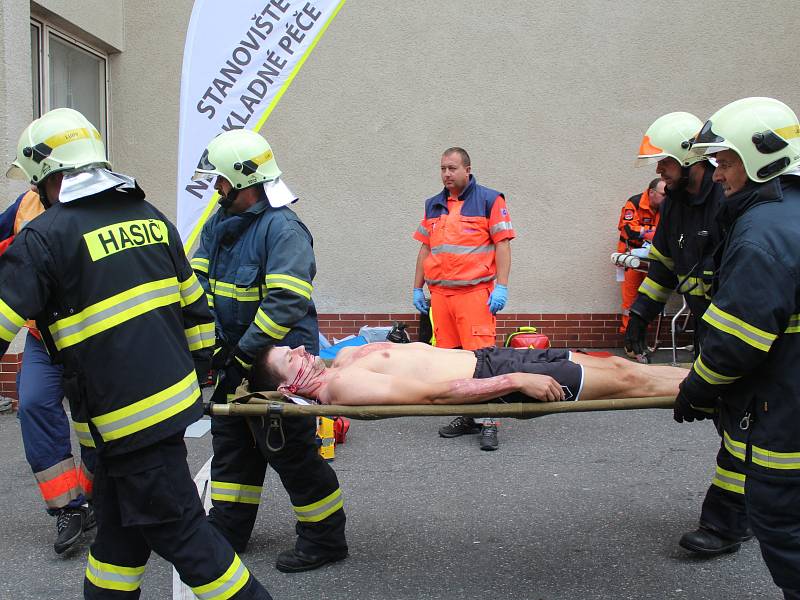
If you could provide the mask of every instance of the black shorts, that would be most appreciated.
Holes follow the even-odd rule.
[[[474,351],[477,361],[473,378],[482,379],[516,372],[547,375],[556,380],[565,391],[565,400],[578,400],[583,386],[583,366],[570,360],[570,351],[565,349],[523,349],[490,347]],[[528,402],[532,399],[519,392],[504,395],[501,400],[508,402]]]

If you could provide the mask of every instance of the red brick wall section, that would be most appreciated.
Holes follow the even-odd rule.
[[[564,348],[613,348],[622,346],[623,338],[619,332],[620,314],[604,313],[553,314],[543,313],[508,314],[500,313],[497,317],[497,345],[503,345],[506,336],[523,326],[534,326],[542,333],[548,336],[553,347]],[[388,326],[397,321],[405,322],[412,340],[418,340],[419,318],[418,313],[387,313],[383,314],[365,313],[319,314],[320,332],[329,340],[357,334],[361,326]],[[668,345],[669,331],[669,321],[665,319],[660,333],[661,345]],[[690,342],[687,336],[683,336],[678,339],[682,345]],[[651,344],[654,336],[655,326],[650,327]]]
[[[22,354],[6,354],[0,361],[0,396],[8,397],[18,401],[18,396],[16,386],[16,374],[20,367],[22,358]],[[16,409],[16,401],[13,408]]]

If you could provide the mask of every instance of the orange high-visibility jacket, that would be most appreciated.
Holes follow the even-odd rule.
[[[446,189],[426,201],[424,217],[413,237],[430,248],[430,254],[424,262],[424,276],[430,290],[448,294],[452,294],[475,290],[477,286],[491,287],[496,275],[495,244],[500,241],[513,239],[515,235],[503,194],[479,185],[471,174],[469,182],[457,200],[451,199]]]
[[[645,241],[652,241],[655,231],[660,219],[660,212],[652,209],[650,205],[649,194],[649,188],[642,193],[630,197],[622,209],[618,225],[619,235],[617,252],[624,252],[631,248],[640,248]]]

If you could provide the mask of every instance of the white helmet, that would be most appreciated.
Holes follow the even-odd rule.
[[[765,97],[752,97],[738,100],[727,105],[714,113],[704,125],[693,144],[692,151],[698,154],[711,154],[725,150],[733,150],[741,158],[748,176],[752,181],[763,183],[793,169],[800,161],[800,126],[795,112],[781,101]]]
[[[8,178],[23,179],[36,185],[48,176],[57,172],[74,170],[89,166],[98,166],[110,169],[101,135],[95,127],[78,111],[68,108],[57,108],[46,113],[31,123],[23,132],[18,143],[16,158],[7,172]]]
[[[687,167],[706,158],[701,155],[697,155],[690,152],[692,138],[702,128],[702,120],[688,112],[673,112],[661,116],[647,129],[640,145],[636,165],[641,166],[648,163],[660,161],[668,156],[674,159],[683,167]]]

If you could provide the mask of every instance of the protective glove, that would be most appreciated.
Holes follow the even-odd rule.
[[[216,371],[219,371],[223,369],[227,363],[230,357],[232,349],[230,345],[221,337],[217,336],[215,339],[215,345],[211,362],[211,368]]]
[[[703,402],[698,402],[693,404],[689,397],[684,393],[682,388],[676,397],[673,412],[673,418],[678,423],[698,421],[713,418],[717,411],[716,406],[716,401],[710,404],[707,401]]]
[[[237,388],[241,385],[243,379],[248,376],[251,367],[250,360],[237,346],[230,354],[223,368],[219,371],[217,384],[211,398],[211,402],[223,404],[227,402],[227,396],[234,393]]]
[[[500,284],[496,284],[487,302],[491,313],[495,314],[504,308],[507,302],[508,295],[507,286]]]
[[[422,288],[413,288],[413,305],[419,312],[424,314],[428,314],[429,310],[429,303],[425,296]]]
[[[624,349],[629,355],[642,356],[646,356],[647,352],[646,339],[646,335],[648,323],[637,313],[631,312],[630,315],[628,325],[625,332],[624,341]]]

